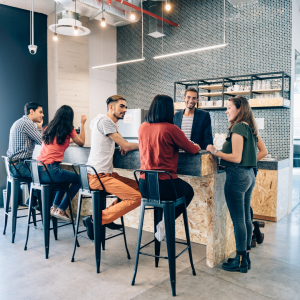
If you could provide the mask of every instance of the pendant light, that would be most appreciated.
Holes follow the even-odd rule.
[[[132,21],[135,20],[136,17],[133,10],[133,5],[132,1],[134,0],[131,0],[131,4],[132,8],[130,15],[130,18]]]
[[[171,6],[168,0],[165,2],[167,2],[165,8],[168,12],[169,11],[171,10]]]
[[[103,12],[104,12],[103,8],[103,4],[104,0],[102,0],[102,15],[101,26],[104,27],[106,26],[105,17],[104,19]]]
[[[55,31],[53,36],[53,40],[56,41],[58,40],[57,31],[56,33],[57,23],[56,6],[56,2],[54,2],[55,4]]]
[[[74,31],[74,35],[78,35],[78,26],[76,26],[76,4],[77,0],[75,0],[75,16],[74,14],[75,22]]]

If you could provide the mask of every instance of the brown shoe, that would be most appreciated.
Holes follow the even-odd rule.
[[[64,211],[59,208],[57,208],[55,212],[54,217],[65,220],[66,221],[71,221],[71,219],[66,213],[66,211]]]
[[[53,216],[54,216],[57,209],[53,206],[50,208],[50,215]]]

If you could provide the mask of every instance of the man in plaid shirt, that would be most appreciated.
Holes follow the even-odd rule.
[[[14,123],[10,129],[9,144],[7,155],[11,162],[10,168],[10,172],[13,177],[19,177],[20,175],[23,177],[31,177],[30,173],[24,162],[27,159],[31,159],[34,150],[35,144],[42,145],[42,133],[43,115],[43,109],[41,104],[33,102],[30,102],[25,105],[24,109],[25,115]],[[19,172],[19,175],[16,170],[16,168]]]

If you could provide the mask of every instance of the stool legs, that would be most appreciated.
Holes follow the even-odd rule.
[[[19,200],[20,192],[20,181],[17,179],[13,178],[11,181],[11,201],[12,221],[12,243],[14,243],[15,235],[16,231],[17,215],[18,204]]]
[[[176,297],[176,266],[175,257],[176,253],[175,234],[175,208],[174,203],[169,203],[165,205],[164,206],[163,210],[164,212],[165,226],[167,242],[167,247],[168,257],[169,267],[170,279],[172,291],[172,295]]]
[[[74,249],[72,257],[71,262],[74,262],[75,253],[76,251],[77,241],[77,237],[79,225],[80,215],[81,211],[82,199],[82,194],[80,190],[79,193],[78,200],[77,213],[75,229],[74,245]]]
[[[3,235],[7,234],[6,233],[6,230],[8,218],[9,206],[11,194],[11,183],[8,179],[7,181],[6,188],[7,193],[6,196],[6,200],[4,202],[4,211],[5,217],[4,226]]]
[[[144,201],[141,202],[140,211],[140,216],[139,223],[138,234],[136,250],[135,268],[134,270],[133,277],[131,285],[133,285],[135,284],[135,280],[137,272],[139,256],[140,251],[140,247],[142,236],[143,225],[145,209],[145,205]]]
[[[33,191],[32,187],[30,187],[29,200],[28,214],[27,227],[27,231],[26,240],[24,248],[24,250],[27,250],[27,245],[29,236],[30,224],[30,219],[32,212],[33,214],[32,209],[32,205]]]
[[[196,273],[194,268],[192,254],[190,238],[188,222],[187,213],[186,205],[184,202],[183,207],[183,215],[185,230],[187,243],[189,248],[188,247],[190,262],[192,270],[192,273],[195,277],[196,275]]]
[[[102,201],[106,200],[106,196],[104,191],[100,191],[100,193],[96,193],[92,192],[93,212],[93,219],[94,237],[95,251],[96,267],[97,273],[100,273],[101,249],[101,242],[103,241],[102,232],[103,232],[102,225],[102,212],[101,207]]]
[[[71,202],[72,200],[70,196],[69,189],[68,187],[66,191],[69,203],[69,207],[71,219],[71,221],[73,229],[74,237],[75,235],[75,226],[73,216]],[[77,248],[78,247],[80,247],[79,243],[76,237]]]
[[[102,232],[102,250],[105,250],[105,246],[106,232],[106,226],[102,226],[101,227]],[[102,209],[100,210],[105,210],[106,208],[106,195],[104,200],[104,197],[101,201]],[[102,225],[102,218],[101,220],[101,224]],[[102,217],[102,213],[101,211],[101,215]]]
[[[161,208],[154,208],[154,234],[156,231],[156,227],[159,222],[162,221],[162,212],[163,212]],[[160,243],[154,236],[155,242],[155,255],[159,256],[160,254],[161,241]],[[158,267],[159,259],[159,257],[155,257],[155,267]]]
[[[127,258],[130,259],[131,259],[131,258],[127,245],[126,236],[125,232],[124,219],[122,215],[121,217],[121,221],[123,233],[124,241],[127,254]]]
[[[48,259],[49,251],[49,240],[50,216],[50,200],[51,190],[50,186],[44,185],[42,185],[41,193],[42,203],[43,222],[44,234],[45,255],[45,258]]]

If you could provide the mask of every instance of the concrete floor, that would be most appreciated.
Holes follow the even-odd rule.
[[[11,245],[11,220],[10,218],[6,236],[0,235],[0,300],[51,299],[141,299],[145,300],[162,299],[172,299],[167,261],[162,259],[158,268],[154,268],[154,258],[141,255],[135,286],[131,286],[134,264],[137,229],[126,228],[128,244],[132,259],[127,259],[122,236],[108,241],[106,249],[102,254],[101,273],[97,275],[95,271],[94,251],[93,244],[86,240],[80,239],[81,247],[76,250],[75,262],[70,263],[73,247],[72,230],[70,226],[60,228],[58,234],[59,240],[55,241],[52,233],[50,243],[50,256],[47,261],[44,257],[43,234],[41,230],[32,228],[27,251],[23,250],[25,241],[26,225],[26,218],[18,219],[17,231],[15,243]],[[291,214],[277,223],[268,222],[263,230],[266,240],[251,251],[252,269],[246,274],[224,272],[221,268],[221,264],[212,269],[205,266],[205,246],[193,244],[192,248],[197,276],[192,276],[187,252],[177,259],[177,299],[244,299],[285,299],[300,299],[300,205]],[[143,240],[144,244],[152,238],[152,234],[144,232]],[[0,209],[0,227],[2,233],[3,215],[3,209]],[[146,247],[148,253],[152,253],[153,247]],[[161,251],[166,255],[166,249],[164,244]],[[177,253],[181,250],[182,245],[177,247]]]

